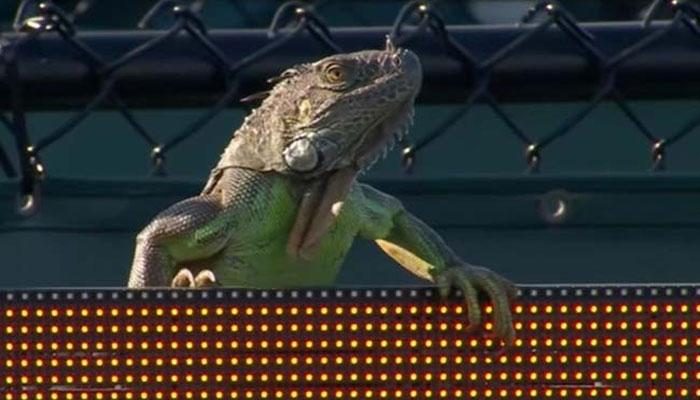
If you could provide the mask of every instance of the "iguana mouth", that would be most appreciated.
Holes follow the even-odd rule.
[[[363,135],[355,151],[355,164],[358,169],[366,171],[380,159],[386,158],[388,152],[392,150],[397,143],[402,141],[405,136],[408,132],[413,122],[414,111],[413,104],[413,98],[399,105],[392,113],[379,121]]]
[[[353,151],[355,155],[355,162],[358,168],[364,170],[368,169],[381,158],[385,158],[389,151],[404,138],[413,122],[414,112],[414,101],[420,85],[416,85],[412,90],[407,91],[405,99],[375,121],[361,136],[357,146]],[[407,50],[396,48],[387,40],[387,48],[393,49],[388,59],[388,63],[408,74],[416,73],[420,75],[420,63],[415,55]]]

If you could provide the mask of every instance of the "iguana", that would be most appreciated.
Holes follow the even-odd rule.
[[[271,91],[264,93],[261,105],[249,114],[228,145],[200,194],[177,203],[160,213],[138,235],[128,286],[134,288],[151,286],[202,287],[214,284],[255,288],[282,288],[332,285],[354,238],[361,237],[375,241],[383,251],[416,276],[437,284],[444,296],[454,287],[461,289],[467,303],[469,324],[475,327],[482,322],[478,296],[486,295],[494,307],[494,334],[508,342],[514,338],[509,304],[516,291],[511,283],[488,269],[471,265],[461,260],[430,227],[404,209],[397,199],[370,186],[356,181],[356,177],[404,136],[413,118],[413,104],[421,86],[422,70],[418,57],[409,50],[397,48],[388,43],[385,50],[371,50],[335,55],[288,69],[270,82],[275,84]]]

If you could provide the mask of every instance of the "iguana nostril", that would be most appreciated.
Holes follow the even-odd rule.
[[[318,150],[314,145],[311,140],[306,137],[302,137],[294,140],[286,146],[283,152],[284,162],[293,170],[299,172],[308,172],[318,167],[321,162],[321,156]]]

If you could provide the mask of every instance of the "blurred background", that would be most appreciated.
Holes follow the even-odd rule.
[[[648,282],[687,282],[700,280],[700,156],[700,133],[693,130],[668,152],[664,171],[650,171],[650,143],[617,106],[606,100],[543,152],[538,172],[529,171],[523,144],[492,109],[480,102],[420,151],[410,174],[401,167],[400,151],[394,151],[363,178],[402,199],[408,208],[438,230],[466,261],[492,268],[519,283]],[[248,110],[235,102],[167,155],[167,176],[153,176],[149,149],[117,111],[100,108],[40,154],[47,176],[40,186],[40,205],[31,216],[18,215],[18,179],[0,178],[0,287],[60,286],[123,286],[126,281],[135,235],[161,208],[197,192],[226,144]],[[444,1],[431,2],[448,25],[514,26],[535,2],[514,0]],[[309,2],[330,28],[379,26],[389,28],[406,1],[328,0]],[[266,29],[281,1],[208,0],[201,11],[201,20],[211,29]],[[418,284],[371,244],[358,241],[344,267],[338,284]],[[628,100],[628,104],[649,130],[662,138],[682,128],[698,114],[698,97]],[[535,140],[548,134],[588,101],[501,102],[502,110]],[[132,30],[155,1],[96,1],[74,21],[79,32],[98,30]],[[640,20],[652,2],[572,0],[559,2],[579,22],[615,23]],[[132,112],[158,142],[166,141],[208,108],[132,108]],[[462,104],[420,103],[417,110],[411,141],[425,137],[462,108]],[[26,131],[35,144],[79,110],[53,108],[28,110]],[[15,7],[8,2],[0,8],[0,28],[5,35],[11,33]],[[16,147],[12,134],[0,127],[0,144],[7,150]],[[172,22],[165,16],[154,19],[154,26],[166,29]],[[55,1],[57,5],[71,11],[76,1]],[[671,18],[671,11],[663,7],[656,18]],[[17,155],[8,151],[12,164],[18,165]],[[279,72],[290,65],[279,65]]]

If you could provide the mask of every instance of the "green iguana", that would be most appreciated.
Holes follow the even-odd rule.
[[[335,55],[286,70],[270,82],[275,84],[259,107],[247,116],[213,170],[201,194],[177,203],[159,214],[138,236],[128,286],[134,288],[153,286],[202,287],[214,284],[255,288],[282,288],[332,285],[355,237],[374,240],[383,251],[416,276],[436,283],[444,296],[454,287],[461,289],[468,306],[468,318],[471,326],[478,326],[482,320],[478,296],[486,295],[494,307],[494,334],[508,342],[514,339],[510,308],[515,289],[511,283],[488,269],[470,265],[459,258],[431,228],[404,209],[398,199],[356,181],[357,176],[403,137],[413,119],[413,104],[421,85],[422,73],[420,61],[414,53],[388,44],[386,49]]]

